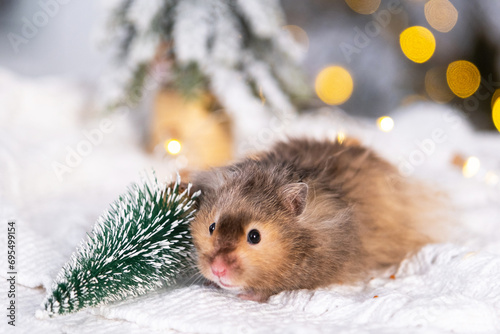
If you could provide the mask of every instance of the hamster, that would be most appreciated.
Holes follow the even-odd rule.
[[[338,142],[294,139],[278,143],[267,152],[262,152],[231,165],[195,173],[192,177],[193,187],[202,190],[197,214],[190,227],[197,254],[197,264],[202,275],[222,288],[234,292],[241,298],[263,302],[273,295],[286,290],[313,289],[341,283],[348,284],[369,279],[371,271],[391,267],[433,240],[428,230],[436,223],[431,214],[436,198],[426,189],[400,175],[395,167],[372,151],[353,140]]]

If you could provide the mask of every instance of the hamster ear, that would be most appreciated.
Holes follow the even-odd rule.
[[[286,208],[290,210],[297,216],[301,214],[304,210],[306,205],[308,190],[308,185],[305,183],[299,182],[301,183],[294,183],[286,185],[282,189],[283,200]]]

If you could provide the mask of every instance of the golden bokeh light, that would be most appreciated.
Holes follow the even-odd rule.
[[[353,81],[349,72],[341,66],[330,66],[320,71],[316,78],[315,85],[315,89],[318,96],[322,101],[330,105],[340,105],[347,101],[350,97],[353,91]]]
[[[356,12],[360,14],[365,14],[365,15],[374,13],[379,7],[381,2],[381,0],[345,0],[345,1],[350,8]]]
[[[478,158],[473,156],[468,158],[464,164],[462,171],[464,176],[468,178],[470,178],[474,176],[479,172],[480,168],[480,162]]]
[[[500,98],[498,98],[494,104],[492,110],[492,116],[494,124],[498,131],[500,131]]]
[[[178,140],[172,139],[174,140],[167,140],[165,143],[165,148],[167,152],[173,155],[179,154],[182,148],[181,144]]]
[[[345,133],[343,132],[338,132],[337,136],[337,140],[339,144],[342,144],[344,141],[346,137]]]
[[[450,31],[456,25],[458,18],[458,12],[452,3],[448,0],[429,0],[425,5],[424,11],[427,22],[435,29],[440,32],[446,33]]]
[[[379,129],[385,132],[389,132],[393,129],[394,125],[394,122],[392,118],[387,116],[383,116],[383,117],[378,118],[377,123],[377,127],[378,125]]]
[[[434,53],[436,46],[436,42],[434,36],[431,31],[424,27],[418,26],[413,26],[406,29],[401,33],[400,38],[400,45],[402,50],[406,57],[413,61],[417,63],[423,63],[430,59]]]
[[[425,77],[425,88],[428,95],[432,100],[438,103],[446,103],[452,100],[454,96],[447,83],[446,76],[446,67],[436,67],[427,71]]]
[[[460,60],[451,63],[448,67],[446,74],[448,85],[454,94],[461,98],[466,98],[472,95],[476,92],[479,87],[481,78],[480,73],[477,67],[472,63],[468,61]]]
[[[303,47],[305,51],[307,51],[309,47],[309,38],[305,30],[298,26],[294,25],[285,25],[287,26],[283,26],[283,29],[287,31],[293,38],[297,43]]]
[[[493,94],[491,101],[491,105],[492,109],[495,103],[498,99],[499,97],[500,99],[500,89],[497,89]]]

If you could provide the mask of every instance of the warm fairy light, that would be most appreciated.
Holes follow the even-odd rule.
[[[401,48],[406,57],[413,61],[417,63],[423,63],[431,58],[435,50],[436,44],[435,39],[432,33],[427,29],[423,27],[419,26],[414,26],[408,28],[401,33],[400,38],[400,42]]]
[[[330,66],[321,71],[316,78],[315,85],[315,89],[318,96],[323,102],[332,105],[340,105],[347,101],[350,97],[353,91],[353,81],[349,72],[341,66]]]
[[[495,173],[491,171],[489,171],[485,176],[485,181],[489,186],[493,186],[497,185],[500,181],[500,177]]]
[[[454,96],[447,83],[446,78],[446,68],[442,67],[436,67],[427,71],[425,78],[425,88],[428,95],[433,101],[440,103],[446,103],[450,101]]]
[[[448,0],[429,0],[425,5],[424,11],[427,22],[435,29],[440,32],[449,32],[456,25],[458,17],[458,12],[452,3]]]
[[[178,154],[181,150],[181,143],[177,140],[170,140],[165,142],[165,147],[168,153],[174,155]]]
[[[448,67],[446,75],[448,84],[450,88],[454,94],[461,98],[466,98],[474,94],[479,87],[481,78],[480,73],[477,67],[472,63],[468,61],[460,60],[451,63]]]
[[[385,117],[380,117],[377,121],[377,125],[379,128],[381,130],[385,132],[389,132],[393,129],[394,125],[394,123],[393,119],[387,116],[383,116]]]
[[[345,0],[345,1],[350,8],[356,12],[360,14],[371,14],[375,12],[379,7],[381,2],[381,0]]]
[[[491,107],[493,108],[494,105],[498,98],[500,98],[500,89],[496,89],[496,90],[493,94],[491,101]]]
[[[337,140],[339,144],[342,144],[344,141],[346,137],[345,133],[341,132],[338,132],[337,136]]]
[[[462,171],[464,176],[468,178],[475,176],[478,172],[480,168],[480,162],[478,158],[476,157],[469,157],[464,164],[463,169]]]
[[[498,131],[500,131],[500,98],[497,98],[496,101],[493,106],[492,111],[492,117],[494,124]]]
[[[305,30],[298,26],[294,25],[285,25],[287,26],[283,26],[283,29],[287,31],[300,46],[302,46],[306,53],[309,48],[309,38]]]

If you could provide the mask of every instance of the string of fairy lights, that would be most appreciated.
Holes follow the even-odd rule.
[[[427,71],[424,80],[426,92],[431,99],[438,103],[446,103],[451,101],[454,96],[465,99],[475,94],[481,84],[481,75],[479,70],[472,62],[465,60],[458,60],[442,67],[434,67]],[[316,77],[315,84],[315,90],[318,97],[325,103],[331,105],[341,105],[349,100],[355,88],[355,84],[349,70],[339,65],[331,65],[321,70]],[[436,49],[436,40],[431,30],[422,26],[411,26],[401,32],[399,43],[403,54],[410,60],[419,64],[427,62],[433,55]],[[451,31],[458,21],[458,11],[449,0],[428,0],[424,6],[424,12],[427,23],[436,31],[444,33]],[[462,168],[463,175],[467,178],[477,177],[482,181],[491,186],[500,185],[500,177],[495,171],[482,171],[480,160],[476,157],[472,156],[467,159],[460,157],[453,163]],[[345,0],[348,6],[354,11],[360,14],[367,15],[375,13],[381,4],[381,0]],[[500,131],[500,88],[493,93],[491,102],[492,118],[496,128]],[[390,132],[395,126],[394,120],[387,115],[376,119],[376,126],[383,132]],[[339,132],[338,137],[339,142],[343,141],[345,137],[344,132]]]
[[[432,100],[439,103],[447,103],[455,96],[464,99],[470,97],[478,90],[481,80],[481,74],[477,67],[469,61],[463,60],[457,60],[444,67],[434,67],[427,71],[425,77],[425,88],[427,93]],[[355,84],[349,70],[339,65],[333,65],[322,69],[316,77],[315,84],[316,93],[323,102],[330,105],[341,105],[349,100],[353,92]],[[399,43],[403,54],[412,61],[419,64],[424,63],[432,57],[436,49],[436,40],[431,30],[422,26],[411,26],[401,32]],[[451,31],[458,21],[458,11],[449,0],[429,0],[424,6],[424,12],[427,22],[434,30],[444,33]],[[375,13],[381,4],[381,0],[345,0],[348,6],[354,11],[360,14],[369,15]],[[492,118],[496,127],[500,132],[500,89],[497,89],[492,98]],[[393,129],[394,123],[387,115],[376,120],[380,131],[388,132]]]

